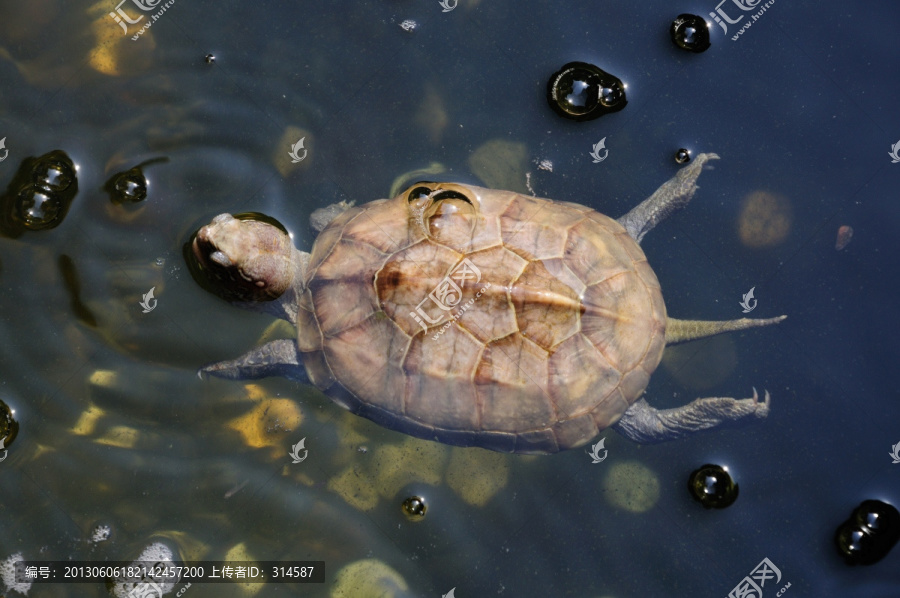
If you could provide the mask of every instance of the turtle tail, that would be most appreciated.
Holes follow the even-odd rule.
[[[666,334],[666,345],[670,345],[707,337],[727,332],[779,323],[788,317],[783,315],[777,317],[765,319],[753,319],[743,318],[735,320],[721,321],[682,320],[667,317]]]

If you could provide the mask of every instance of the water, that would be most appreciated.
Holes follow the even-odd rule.
[[[0,133],[10,154],[0,165],[0,189],[6,189],[22,159],[61,148],[77,166],[79,191],[62,226],[0,241],[0,398],[13,408],[21,430],[0,467],[0,560],[20,551],[27,560],[133,560],[149,545],[161,541],[187,560],[322,560],[328,573],[324,585],[268,585],[254,595],[364,596],[353,584],[373,584],[394,596],[551,596],[725,596],[766,557],[779,569],[784,596],[889,597],[900,593],[897,549],[874,566],[849,568],[838,557],[832,534],[865,498],[900,504],[900,483],[888,453],[900,438],[894,365],[897,361],[896,204],[900,170],[885,153],[899,140],[896,29],[900,11],[886,0],[859,7],[829,2],[813,8],[775,1],[747,29],[710,22],[711,48],[698,55],[674,46],[667,29],[678,13],[709,15],[717,3],[629,5],[464,1],[446,14],[438,2],[274,4],[176,2],[134,41],[109,15],[116,3],[42,1],[0,4]],[[780,326],[702,341],[673,349],[651,379],[646,398],[658,408],[683,404],[697,396],[750,396],[752,386],[772,392],[773,412],[764,423],[641,448],[605,431],[607,458],[597,465],[580,449],[549,457],[515,457],[412,440],[345,413],[310,387],[277,378],[251,384],[197,379],[198,366],[237,355],[266,338],[290,335],[266,317],[237,310],[196,287],[180,257],[190,233],[220,212],[260,211],[284,223],[301,249],[312,246],[309,214],[333,201],[384,198],[398,175],[440,164],[442,178],[526,190],[526,179],[538,195],[582,203],[618,217],[674,173],[677,149],[720,154],[691,204],[648,235],[642,245],[663,286],[668,312],[676,317],[741,318],[740,297],[755,286],[755,317],[790,315]],[[587,123],[565,121],[546,106],[546,79],[571,60],[591,63],[623,79],[630,102],[624,110]],[[728,467],[741,496],[726,510],[704,510],[686,491],[689,474],[706,462]],[[777,240],[749,247],[739,231],[745,198],[757,190],[780,198]],[[115,206],[103,188],[110,177],[162,156],[169,160],[146,167],[147,200]],[[107,596],[100,584],[34,586],[28,596]],[[185,596],[248,596],[240,586],[192,584]],[[409,496],[424,499],[428,513],[412,522],[401,507]],[[841,225],[853,226],[854,240],[840,253],[833,249]],[[295,465],[288,452],[304,437],[308,456]],[[494,165],[469,160],[489,140],[490,147]],[[604,137],[608,158],[595,164],[590,149]],[[302,137],[307,156],[295,164],[288,153]],[[157,304],[148,314],[139,305],[152,287]],[[110,526],[109,540],[90,542],[98,526]],[[130,2],[121,6],[132,19],[143,13]]]

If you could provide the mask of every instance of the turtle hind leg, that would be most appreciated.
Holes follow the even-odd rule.
[[[670,409],[658,410],[652,407],[643,398],[632,404],[618,422],[612,426],[618,433],[639,444],[653,444],[683,437],[695,432],[720,426],[739,425],[763,419],[768,415],[770,406],[770,396],[767,390],[761,402],[754,387],[753,397],[745,399],[723,398],[699,398],[684,406]]]
[[[309,382],[299,354],[296,341],[285,339],[272,341],[254,349],[236,359],[224,361],[208,365],[200,369],[198,373],[202,379],[206,375],[235,380],[256,379],[274,376],[286,378],[305,383]]]
[[[705,164],[710,160],[719,159],[718,155],[714,153],[704,153],[698,155],[692,162],[678,171],[675,176],[658,188],[652,195],[626,214],[620,217],[618,221],[636,242],[640,243],[644,235],[672,213],[689,202],[697,188],[696,183]]]

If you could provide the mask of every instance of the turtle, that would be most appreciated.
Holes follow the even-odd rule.
[[[681,320],[668,317],[659,282],[639,244],[650,230],[693,197],[703,165],[720,156],[705,152],[681,169],[648,198],[616,220],[583,205],[451,182],[417,182],[391,199],[379,199],[356,207],[345,201],[312,213],[311,225],[319,233],[309,254],[295,248],[286,230],[272,219],[222,214],[198,230],[186,246],[197,280],[233,304],[283,318],[296,326],[296,339],[273,340],[237,359],[206,365],[199,374],[235,380],[278,376],[313,384],[343,407],[382,426],[420,438],[511,453],[546,454],[582,446],[610,427],[633,442],[648,444],[671,440],[705,429],[764,420],[772,401],[767,390],[762,401],[754,387],[752,398],[706,397],[672,409],[656,409],[642,396],[666,346],[730,331],[779,323],[787,317],[722,321]]]

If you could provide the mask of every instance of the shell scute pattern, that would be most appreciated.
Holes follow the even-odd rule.
[[[467,255],[481,273],[484,280],[492,281],[491,287],[487,288],[485,283],[468,285],[462,289],[462,304],[477,300],[480,309],[468,309],[457,319],[457,324],[469,331],[482,342],[501,338],[520,330],[515,313],[510,307],[510,299],[506,290],[521,274],[529,263],[500,245]]]
[[[381,264],[389,257],[368,244],[343,239],[334,244],[331,254],[319,267],[314,278],[308,284],[314,310],[317,316],[322,333],[326,336],[332,336],[340,331],[357,325],[380,309],[378,299],[370,282]]]
[[[320,355],[309,360],[329,395],[341,395],[348,407],[390,427],[451,443],[472,444],[505,451],[552,452],[581,444],[615,422],[642,393],[663,352],[665,311],[657,280],[639,247],[618,223],[586,207],[466,186],[471,201],[432,206],[429,212],[412,214],[405,196],[370,204],[342,215],[321,233],[312,253],[305,304],[312,309],[300,317],[316,319],[315,334],[299,341],[300,350]]]

